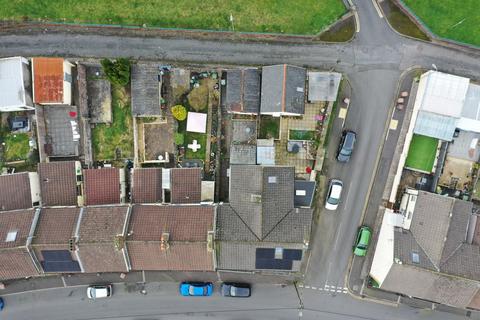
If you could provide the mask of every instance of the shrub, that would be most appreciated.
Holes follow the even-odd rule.
[[[183,121],[185,120],[187,116],[187,112],[185,107],[181,105],[176,105],[172,107],[171,110],[173,117],[179,121]]]
[[[204,83],[202,82],[200,86],[195,88],[189,93],[187,97],[189,105],[196,111],[200,111],[207,108],[208,102],[209,92],[207,84],[209,83]]]
[[[113,84],[122,86],[126,86],[130,81],[130,69],[131,67],[130,60],[125,58],[119,58],[118,60],[112,61],[108,59],[101,59],[101,63],[104,72],[108,80]]]
[[[178,145],[182,145],[184,144],[185,136],[183,133],[175,133],[175,144]]]

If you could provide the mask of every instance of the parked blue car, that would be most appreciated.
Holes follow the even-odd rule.
[[[180,285],[180,294],[183,296],[211,296],[213,292],[213,284],[211,283],[197,282],[182,282]]]
[[[3,298],[0,297],[0,311],[4,309],[5,304]]]

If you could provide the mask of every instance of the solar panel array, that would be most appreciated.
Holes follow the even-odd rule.
[[[275,248],[256,248],[256,256],[255,269],[264,269],[287,270],[292,270],[293,261],[300,261],[302,258],[302,250],[292,249],[284,249],[282,259],[275,259]]]
[[[42,255],[44,260],[41,263],[42,267],[45,272],[80,272],[81,270],[78,262],[73,260],[70,251],[66,250],[42,250]]]

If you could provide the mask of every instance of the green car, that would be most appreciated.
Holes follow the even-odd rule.
[[[368,247],[371,237],[371,233],[372,233],[370,228],[366,226],[361,226],[357,236],[354,248],[354,254],[357,256],[365,256],[367,252]]]

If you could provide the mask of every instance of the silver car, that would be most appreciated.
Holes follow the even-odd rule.
[[[343,182],[340,180],[336,179],[332,179],[330,182],[326,198],[325,207],[328,210],[336,210],[339,204],[343,187]]]

